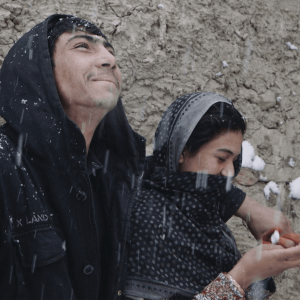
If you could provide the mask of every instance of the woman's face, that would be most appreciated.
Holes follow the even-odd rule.
[[[217,135],[211,140],[199,148],[197,152],[191,153],[186,149],[182,153],[179,160],[179,172],[205,172],[209,174],[221,176],[233,176],[235,172],[233,163],[237,158],[241,150],[241,146],[243,138],[241,131],[224,131]]]

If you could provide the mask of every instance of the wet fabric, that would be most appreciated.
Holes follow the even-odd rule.
[[[60,102],[55,84],[48,47],[47,31],[48,23],[60,18],[73,16],[54,15],[37,25],[17,41],[7,55],[2,65],[0,77],[0,114],[7,122],[0,130],[0,299],[116,299],[124,284],[126,241],[129,219],[128,209],[131,205],[136,186],[132,178],[139,178],[143,172],[145,142],[143,138],[133,131],[128,122],[120,98],[115,109],[108,113],[96,130],[90,146],[91,155],[87,158],[85,139],[77,125],[66,116]],[[100,252],[101,245],[105,245],[105,261],[101,261]],[[94,171],[90,164],[94,162],[92,155],[96,157],[95,162],[101,166]],[[101,239],[100,226],[105,226]],[[96,221],[106,220],[102,223]]]
[[[164,113],[155,135],[154,156],[154,169],[150,180],[145,180],[135,201],[131,216],[131,240],[128,264],[128,274],[125,295],[154,299],[170,298],[175,295],[192,296],[199,293],[222,272],[229,272],[240,258],[233,236],[223,220],[230,218],[238,209],[245,198],[245,193],[231,185],[231,178],[209,175],[202,173],[178,172],[178,161],[186,142],[196,125],[208,109],[217,102],[233,103],[224,97],[210,93],[195,93],[178,98]],[[241,154],[234,164],[236,176],[241,165]]]

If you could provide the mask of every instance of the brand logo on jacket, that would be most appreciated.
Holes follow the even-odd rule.
[[[52,219],[53,215],[54,214],[39,214],[33,213],[33,215],[32,216],[28,216],[18,219],[13,220],[12,216],[10,219],[11,224],[16,228],[19,228],[24,226],[25,225],[33,224],[37,223],[46,222]]]

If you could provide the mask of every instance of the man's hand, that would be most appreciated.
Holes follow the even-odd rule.
[[[251,198],[246,196],[245,200],[235,215],[239,217],[245,221],[247,225],[249,230],[252,234],[257,240],[261,240],[266,238],[274,228],[280,228],[280,235],[295,233],[292,229],[290,221],[280,212],[264,206]],[[296,245],[292,240],[288,240],[285,244],[286,248],[292,247]]]

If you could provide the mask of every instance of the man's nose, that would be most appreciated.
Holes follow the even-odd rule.
[[[229,163],[222,169],[221,174],[223,176],[228,177],[232,177],[234,174],[234,167],[233,163],[229,162],[231,163]]]
[[[116,69],[116,60],[115,56],[108,51],[104,46],[99,52],[98,50],[98,55],[97,59],[96,64],[97,67],[101,68],[105,67],[106,68]]]

